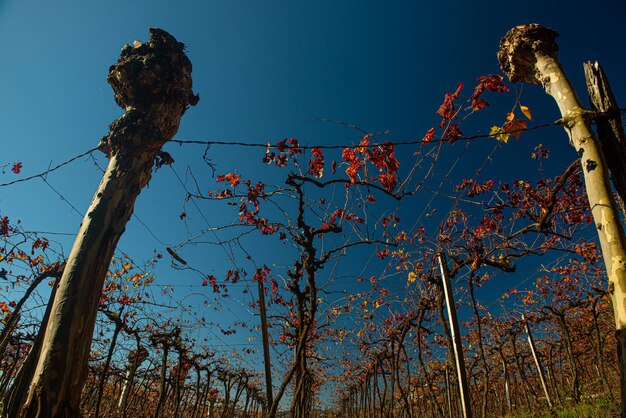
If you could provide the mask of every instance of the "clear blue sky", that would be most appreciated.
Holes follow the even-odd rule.
[[[349,143],[359,139],[351,130],[317,120],[330,118],[353,123],[369,131],[391,131],[390,140],[418,139],[439,120],[434,113],[445,94],[463,80],[470,90],[477,76],[499,71],[496,55],[500,38],[513,26],[534,21],[559,30],[560,59],[586,104],[582,61],[598,59],[604,66],[618,99],[626,106],[626,64],[622,28],[626,14],[624,1],[584,2],[492,2],[442,1],[437,2],[327,1],[305,2],[203,1],[63,2],[0,0],[0,49],[4,54],[0,71],[0,129],[2,141],[0,164],[23,161],[25,177],[94,147],[108,131],[108,124],[121,115],[105,79],[109,66],[117,61],[122,44],[147,40],[149,27],[162,27],[186,44],[193,67],[194,90],[202,100],[185,114],[177,139],[265,142],[295,136],[305,145]],[[223,205],[203,205],[201,215],[188,202],[189,231],[178,217],[184,205],[184,192],[170,169],[159,170],[137,203],[136,214],[162,243],[134,218],[119,246],[139,262],[170,244],[180,242],[200,228],[230,221],[234,215]],[[81,217],[46,184],[38,180],[0,189],[0,214],[21,220],[27,229],[71,233],[77,230]],[[552,147],[552,175],[574,157],[563,131],[552,130],[527,136],[504,147],[485,171],[485,176],[523,177],[536,168],[515,167],[520,152],[528,155],[539,141]],[[91,160],[83,159],[47,177],[50,184],[83,214],[101,177]],[[259,159],[263,153],[216,146],[208,153],[220,173],[236,171],[247,177],[266,175]],[[193,167],[203,189],[216,187],[200,158],[205,149],[170,145],[166,148],[176,160],[174,168],[182,178],[188,165]],[[538,123],[557,118],[556,106],[538,87],[525,86],[523,101],[533,109]],[[470,149],[454,171],[453,179],[472,178],[495,143],[489,140]],[[187,257],[204,262],[203,271],[220,274],[229,264],[221,248],[203,247]],[[495,101],[479,124],[466,126],[466,134],[485,133],[491,125],[500,123],[513,97]],[[197,278],[163,267],[160,283],[197,284]],[[410,226],[422,209],[419,200],[399,209]],[[247,315],[242,305],[233,300],[225,323]],[[273,263],[268,247],[251,247]],[[9,172],[0,175],[0,183],[19,177]],[[69,253],[70,238],[58,237]],[[458,144],[450,160],[464,150]],[[186,292],[183,288],[174,293],[180,300]],[[403,150],[402,158],[410,156],[413,150]],[[449,167],[440,167],[440,176]]]

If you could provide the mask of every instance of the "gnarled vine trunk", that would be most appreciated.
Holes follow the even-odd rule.
[[[127,111],[122,117],[112,123],[110,132],[98,146],[110,159],[106,171],[80,227],[56,293],[49,322],[45,330],[43,345],[26,401],[20,412],[19,417],[80,417],[80,397],[85,381],[86,369],[99,302],[105,277],[116,246],[132,213],[135,201],[141,190],[150,180],[155,160],[171,163],[171,157],[162,153],[161,148],[177,132],[181,117],[188,106],[196,104],[198,99],[192,92],[191,64],[184,52],[184,46],[162,29],[150,29],[150,41],[144,44],[136,42],[134,47],[125,46],[117,64],[111,67],[107,79],[115,93],[115,101]]]

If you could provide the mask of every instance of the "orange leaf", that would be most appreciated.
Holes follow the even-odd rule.
[[[521,105],[520,104],[520,109],[524,115],[524,116],[530,120],[532,120],[532,115],[531,111],[527,106]]]
[[[507,133],[514,137],[514,138],[519,139],[522,133],[522,131],[526,130],[527,126],[526,121],[521,119],[511,121],[507,122],[503,125],[503,130]]]

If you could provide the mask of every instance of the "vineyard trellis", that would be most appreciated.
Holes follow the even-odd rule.
[[[30,286],[19,303],[0,302],[5,321],[0,340],[1,363],[0,392],[5,416],[130,416],[149,412],[157,416],[278,416],[288,397],[291,416],[389,417],[394,416],[490,416],[581,403],[586,392],[614,402],[617,383],[626,375],[613,360],[611,297],[621,342],[620,268],[614,264],[625,257],[618,250],[624,235],[600,149],[588,122],[593,119],[614,120],[616,105],[590,113],[564,91],[565,76],[556,72],[555,50],[555,33],[533,25],[512,30],[516,53],[543,52],[539,58],[510,56],[504,66],[512,81],[521,80],[544,85],[560,103],[564,119],[528,127],[530,111],[517,100],[503,125],[486,134],[464,136],[460,123],[486,106],[482,93],[510,90],[498,74],[481,77],[470,99],[459,105],[462,87],[447,95],[437,113],[442,119],[437,137],[435,127],[419,140],[381,142],[376,135],[349,125],[363,135],[356,145],[301,145],[294,137],[272,144],[171,139],[186,108],[198,101],[191,91],[191,66],[179,42],[160,29],[151,30],[151,41],[124,48],[118,69],[145,86],[133,69],[123,70],[124,61],[159,59],[159,49],[165,49],[165,73],[181,83],[149,84],[159,92],[134,101],[130,84],[111,76],[118,101],[128,113],[112,125],[112,132],[99,148],[112,159],[104,178],[117,171],[124,173],[109,197],[105,179],[88,212],[99,212],[99,200],[126,202],[101,220],[87,214],[75,247],[95,228],[103,245],[72,251],[67,261],[60,260],[46,239],[0,217],[1,253],[3,279]],[[218,329],[226,336],[248,326],[243,320],[231,326],[195,316],[187,322],[167,316],[184,305],[167,293],[175,284],[157,284],[150,269],[164,257],[159,251],[145,269],[127,257],[113,258],[115,246],[132,212],[134,200],[151,176],[153,167],[174,162],[160,147],[167,141],[184,145],[248,147],[265,149],[264,163],[275,166],[283,183],[268,184],[230,172],[216,176],[216,188],[206,194],[180,180],[188,201],[224,202],[235,210],[235,222],[205,229],[180,244],[164,247],[178,271],[188,270],[203,280],[195,286],[211,291],[218,305],[230,299],[235,285],[244,283],[246,292],[258,285],[260,296],[267,296],[269,334],[263,372],[240,364],[257,351],[243,342],[239,364],[213,350],[218,347],[185,335],[186,328]],[[552,178],[506,181],[465,179],[450,192],[426,187],[445,147],[456,142],[490,138],[502,141],[554,126],[565,126],[581,158]],[[525,290],[514,287],[500,299],[521,310],[498,319],[475,295],[493,276],[514,274],[519,263],[546,255],[553,263],[537,267],[538,279]],[[399,214],[376,205],[380,201],[401,202],[422,193],[454,202],[439,224],[402,230]],[[219,279],[188,258],[184,251],[215,230],[231,232],[228,239],[205,239],[208,244],[221,246],[235,264],[233,245],[255,267],[251,271],[235,265]],[[371,287],[355,294],[335,288],[338,266],[363,250],[383,266],[382,274],[356,280]],[[438,270],[442,253],[451,259],[449,274],[457,294],[463,339],[444,319],[444,290]],[[254,233],[258,240],[274,239],[289,245],[279,259],[286,267],[265,264],[241,244]],[[46,278],[53,278],[46,313],[36,308],[22,309]],[[41,178],[97,151],[92,149],[40,173],[4,183],[0,187]],[[399,146],[419,146],[416,162],[400,176]],[[321,408],[320,387],[332,379],[334,407]],[[92,268],[80,273],[76,255],[90,253]],[[594,243],[587,224],[599,229],[601,249]],[[149,289],[161,290],[172,303],[158,301]],[[38,332],[23,321],[29,316],[43,324]],[[547,159],[548,151],[538,146],[532,159]],[[246,308],[255,312],[264,304],[259,296]],[[264,380],[281,375],[276,390]],[[607,290],[602,279],[606,270],[613,285]],[[130,167],[117,170],[118,154]],[[329,164],[333,150],[342,150],[341,157]],[[69,312],[61,307],[67,295],[72,301]],[[173,111],[163,120],[164,108],[175,102]],[[55,327],[68,326],[56,340]],[[520,65],[539,64],[520,73]],[[181,61],[180,73],[169,60]],[[514,119],[516,109],[527,119]],[[142,118],[151,127],[145,134]]]

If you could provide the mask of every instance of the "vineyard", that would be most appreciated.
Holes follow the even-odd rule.
[[[509,26],[490,52],[499,65],[482,74],[458,74],[454,82],[436,80],[438,101],[424,104],[421,120],[408,136],[341,119],[315,119],[317,135],[275,134],[249,140],[196,134],[184,125],[204,126],[203,104],[213,99],[204,77],[198,84],[195,54],[201,47],[163,29],[151,28],[146,39],[125,44],[105,77],[118,109],[101,141],[83,140],[79,148],[60,148],[39,162],[28,148],[0,153],[0,417],[294,417],[347,417],[352,418],[625,416],[626,406],[626,209],[626,158],[621,79],[611,85],[600,62],[584,63],[584,83],[567,81],[570,69],[560,63],[558,32],[538,24]],[[619,67],[606,70],[619,77]]]

